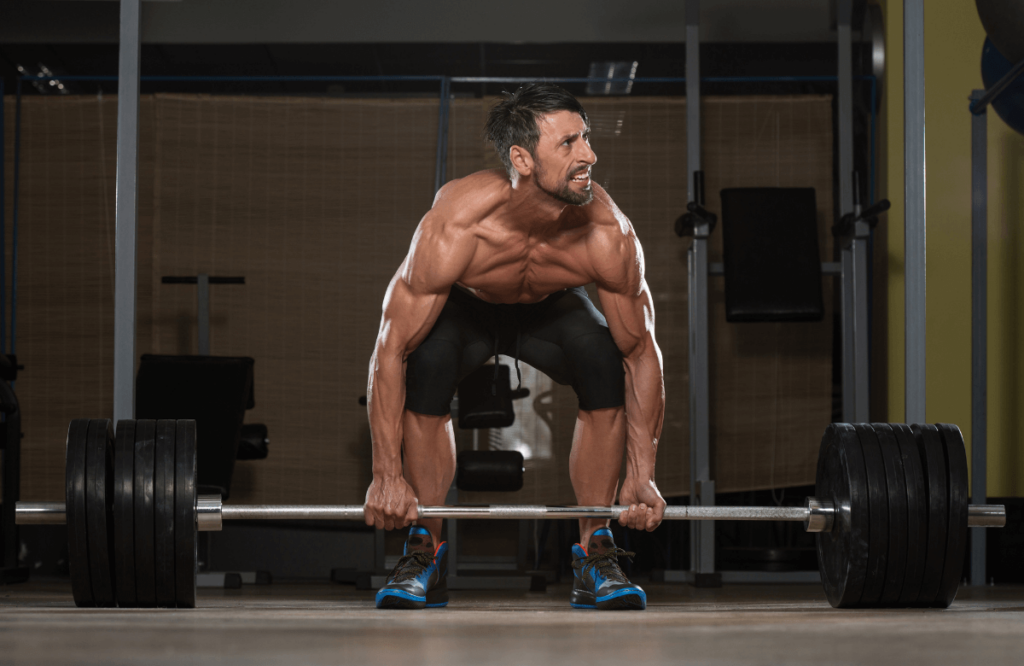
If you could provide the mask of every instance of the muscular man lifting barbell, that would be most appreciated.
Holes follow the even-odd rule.
[[[412,525],[402,558],[377,596],[377,607],[423,608],[447,605],[447,546],[440,542],[441,519],[417,519],[417,505],[442,505],[455,473],[455,447],[449,407],[460,379],[499,353],[512,355],[576,390],[580,406],[570,457],[570,476],[579,505],[608,505],[614,503],[624,446],[628,462],[618,502],[629,507],[618,519],[627,528],[653,530],[660,524],[666,505],[654,482],[655,456],[661,433],[665,402],[661,355],[654,336],[654,305],[644,277],[643,251],[630,222],[601,187],[591,181],[591,169],[597,160],[589,142],[589,119],[581,104],[569,92],[551,84],[531,84],[505,96],[490,112],[485,129],[505,168],[479,172],[444,185],[416,230],[409,251],[385,294],[380,330],[370,363],[367,400],[373,445],[373,480],[366,493],[365,521],[379,528],[394,529]],[[576,608],[643,609],[647,605],[644,590],[629,582],[616,562],[623,551],[615,546],[606,519],[580,519],[581,542],[573,547],[575,581],[571,602]],[[582,285],[596,283],[604,316],[592,305]]]

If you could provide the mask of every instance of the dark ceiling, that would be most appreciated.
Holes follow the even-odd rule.
[[[390,44],[142,45],[141,69],[144,76],[374,76],[433,75],[551,78],[587,76],[591,62],[637,61],[637,77],[683,77],[685,70],[685,43],[466,44],[462,43],[424,44]],[[701,46],[701,68],[703,77],[780,77],[834,76],[837,64],[835,43],[758,43],[724,44],[707,43]],[[116,44],[62,44],[0,44],[0,71],[9,92],[13,90],[18,64],[34,75],[42,64],[56,75],[108,76],[117,74],[118,48]],[[183,92],[285,94],[436,94],[436,82],[335,82],[313,81],[271,82],[160,82],[143,82],[142,92]],[[708,93],[818,91],[822,84],[745,83],[741,84],[704,84]],[[116,82],[65,82],[69,92],[116,92]],[[636,83],[632,94],[680,94],[680,85]],[[455,94],[485,94],[497,92],[499,85],[461,84],[454,87]],[[855,58],[864,74],[866,50],[856,45]],[[32,86],[25,86],[24,94],[37,94]]]

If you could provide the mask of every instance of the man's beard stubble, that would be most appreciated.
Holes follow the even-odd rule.
[[[539,169],[537,173],[536,183],[539,189],[558,201],[571,205],[578,206],[586,205],[592,202],[593,198],[593,188],[591,183],[583,192],[579,193],[572,190],[570,186],[570,182],[566,181],[560,191],[547,190],[541,183],[545,173]]]

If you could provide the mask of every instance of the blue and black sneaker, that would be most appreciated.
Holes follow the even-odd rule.
[[[449,600],[446,580],[448,547],[446,541],[434,548],[432,537],[427,529],[417,526],[412,526],[403,550],[403,555],[388,577],[387,582],[376,594],[376,608],[418,609],[442,607],[447,606]]]
[[[580,544],[573,545],[574,584],[570,600],[573,608],[606,610],[644,610],[646,606],[646,595],[642,589],[628,580],[620,568],[618,562],[618,556],[631,557],[635,554],[616,547],[610,529],[601,527],[591,536],[587,549]]]

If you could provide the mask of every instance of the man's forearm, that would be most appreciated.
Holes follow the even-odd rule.
[[[662,431],[665,403],[664,384],[660,353],[654,340],[650,338],[647,343],[624,359],[626,399],[625,411],[627,422],[626,462],[628,475],[634,475],[644,480],[654,478],[656,452]]]
[[[405,394],[403,363],[400,355],[390,354],[385,350],[378,349],[371,358],[370,375],[368,384],[367,405],[371,433],[372,449],[372,471],[375,477],[400,475],[402,471],[401,456],[401,448],[403,437],[403,415]]]

